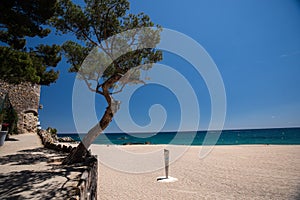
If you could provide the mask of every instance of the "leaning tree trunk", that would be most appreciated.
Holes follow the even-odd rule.
[[[82,162],[84,161],[88,153],[88,149],[93,142],[109,124],[112,121],[113,117],[113,113],[111,109],[111,106],[108,106],[102,118],[99,123],[92,128],[87,134],[76,148],[67,156],[63,162],[63,164],[70,164]]]
[[[108,104],[108,107],[107,107],[105,112],[98,124],[95,125],[87,134],[80,143],[65,159],[62,164],[68,165],[71,164],[76,163],[83,162],[88,154],[88,149],[90,146],[94,141],[102,132],[109,124],[112,121],[114,114],[112,110],[112,103],[113,99],[111,97],[109,92],[109,88],[119,80],[122,76],[120,75],[114,75],[103,84],[102,87],[103,91],[102,94],[105,98]]]

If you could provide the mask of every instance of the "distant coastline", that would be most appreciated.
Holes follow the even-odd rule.
[[[167,131],[169,132],[149,133],[108,133],[102,134],[95,140],[94,144],[114,144],[118,145],[129,144],[163,144],[186,145],[228,145],[242,145],[263,144],[286,145],[300,145],[300,127],[294,128],[290,127],[288,128],[243,129],[225,130],[224,129],[221,133],[217,141],[213,142],[209,142],[205,141],[205,137],[208,132],[212,134],[216,132],[217,135],[219,131],[192,131],[175,132]],[[69,133],[60,133],[59,136],[67,136],[72,138],[77,141],[80,141],[80,138],[84,137],[85,134]]]
[[[273,127],[267,128],[267,127],[265,128],[237,128],[217,130],[209,130],[210,131],[210,132],[219,131],[241,131],[258,130],[266,130],[283,129],[300,129],[300,127]],[[130,132],[130,134],[141,134],[139,133],[145,134],[143,133],[147,134],[154,133],[152,132],[136,132],[132,131],[134,132]],[[160,132],[162,133],[169,133],[176,132],[176,130],[167,130],[165,131]],[[104,134],[123,134],[123,132],[107,132]],[[59,135],[67,134],[76,134],[73,132],[61,132],[57,134],[61,134]],[[196,132],[193,130],[185,130],[183,131],[180,132],[183,133]],[[202,130],[197,130],[197,132],[207,132],[208,130]],[[83,133],[75,133],[78,134],[87,134],[82,132]]]

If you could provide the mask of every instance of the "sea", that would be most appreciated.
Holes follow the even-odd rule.
[[[143,133],[106,133],[100,134],[94,142],[94,144],[103,144],[107,145],[112,144],[118,145],[135,144],[160,144],[183,145],[255,145],[259,144],[272,145],[300,145],[300,128],[274,128],[272,129],[257,129],[235,130],[209,131],[196,131],[174,132]],[[58,136],[61,137],[70,137],[79,142],[86,134],[70,133],[59,133]]]

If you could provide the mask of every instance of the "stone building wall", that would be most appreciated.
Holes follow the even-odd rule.
[[[0,96],[3,97],[7,94],[12,105],[18,115],[18,123],[17,125],[19,133],[31,133],[37,131],[38,113],[39,104],[40,96],[40,85],[34,85],[30,83],[24,83],[16,85],[9,84],[0,80]]]

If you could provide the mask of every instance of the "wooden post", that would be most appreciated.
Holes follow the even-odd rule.
[[[168,179],[169,167],[169,150],[165,149],[164,148],[164,153],[165,165],[165,169],[166,179]]]

